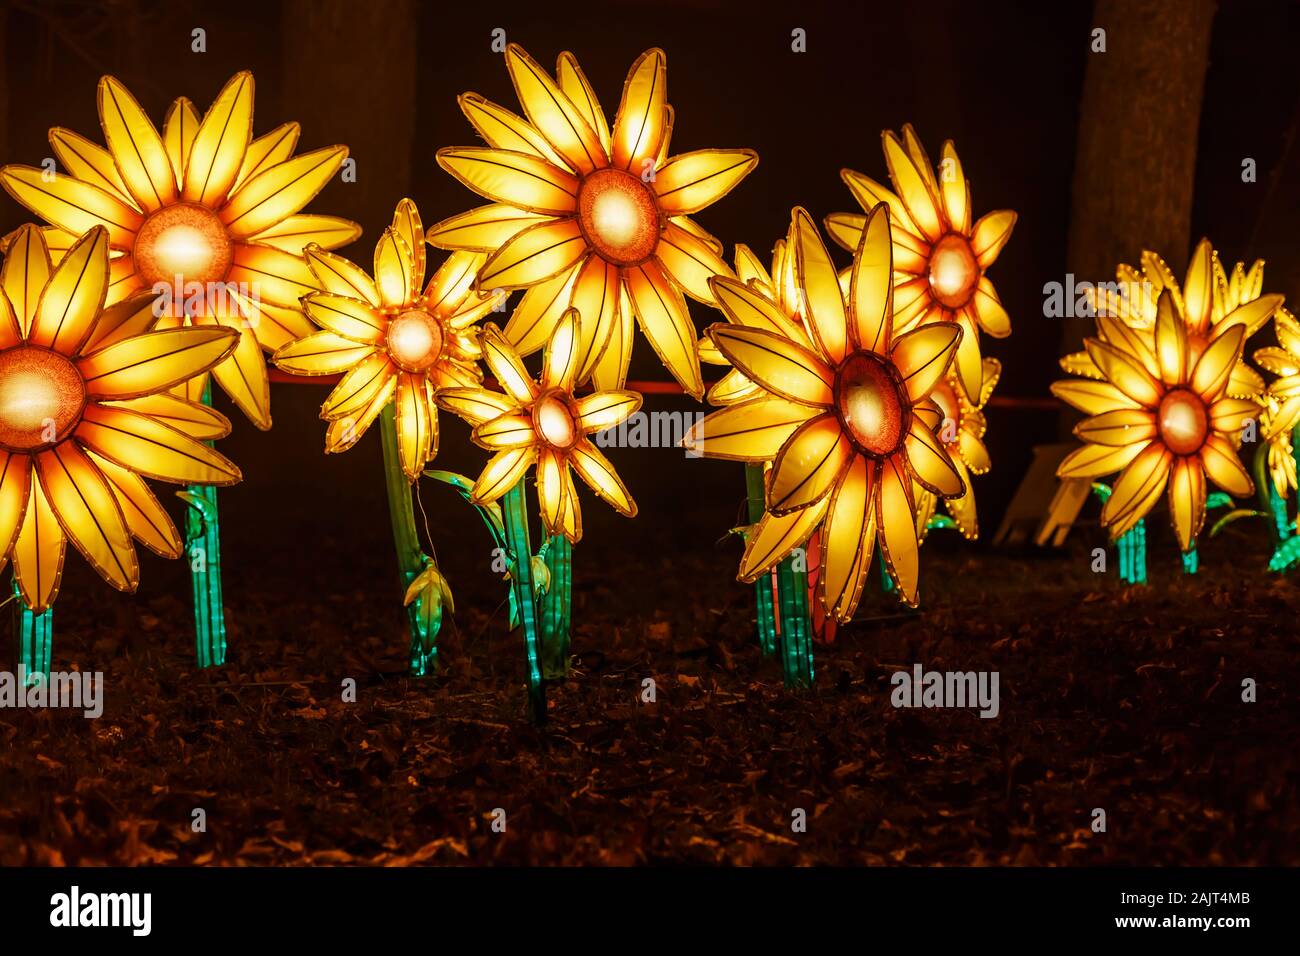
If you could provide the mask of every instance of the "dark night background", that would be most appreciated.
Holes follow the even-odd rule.
[[[332,183],[305,211],[354,217],[366,231],[344,254],[369,268],[374,242],[401,197],[416,199],[426,225],[483,202],[436,167],[437,148],[477,142],[455,99],[472,90],[517,112],[517,101],[490,34],[498,26],[548,68],[566,48],[576,55],[612,120],[628,65],[648,46],[668,52],[669,101],[677,108],[672,153],[708,147],[753,147],[762,159],[755,173],[697,219],[730,249],[739,241],[764,254],[784,232],[792,205],[806,206],[815,218],[857,208],[837,173],[846,166],[887,182],[879,134],[911,121],[933,159],[945,138],[953,138],[971,185],[974,216],[1011,207],[1020,220],[990,276],[1013,320],[1013,335],[985,345],[1004,365],[998,396],[1040,403],[989,410],[992,474],[976,480],[983,537],[990,538],[1037,445],[1060,439],[1061,415],[1042,406],[1064,347],[1060,322],[1043,316],[1043,284],[1065,279],[1077,132],[1093,11],[1090,3],[725,3],[721,2],[420,4],[413,61],[394,73],[384,44],[353,42],[345,27],[322,44],[304,42],[295,14],[309,3],[120,0],[100,4],[11,0],[3,5],[6,103],[0,100],[0,160],[37,166],[50,153],[45,132],[58,124],[100,142],[94,84],[104,72],[120,77],[159,123],[171,99],[186,94],[203,111],[231,73],[250,68],[257,78],[255,136],[291,119],[304,122],[299,151],[343,142],[357,161],[358,184]],[[272,431],[260,434],[220,395],[235,432],[218,446],[242,467],[246,481],[220,493],[233,663],[243,671],[297,682],[306,674],[337,682],[337,661],[378,671],[401,666],[394,574],[377,434],[342,456],[324,456],[318,385],[274,384]],[[1294,146],[1300,99],[1292,61],[1300,39],[1300,4],[1222,2],[1214,22],[1196,160],[1191,239],[1208,235],[1227,263],[1267,259],[1265,289],[1300,302],[1300,257],[1293,237],[1300,191],[1300,153]],[[611,456],[641,509],[629,522],[583,491],[585,536],[577,554],[578,651],[596,653],[689,607],[697,617],[744,611],[748,591],[732,579],[740,545],[727,536],[741,509],[744,479],[737,464],[687,459],[670,449],[613,450]],[[124,652],[152,662],[166,640],[166,690],[185,680],[187,569],[144,553],[139,594],[118,596],[71,553],[55,618],[54,666],[106,667]],[[448,634],[444,661],[452,675],[473,671],[463,658],[485,632],[506,640],[499,603],[505,590],[489,571],[490,543],[471,511],[449,490],[426,480],[421,495],[440,560],[458,596],[458,627]],[[984,599],[1002,608],[1006,637],[1028,611],[984,589],[1031,576],[1039,564],[981,563],[990,547],[944,537],[922,550],[922,602],[966,600],[955,619],[979,615]],[[467,430],[444,413],[438,467],[476,475],[486,456],[468,443]],[[1015,848],[1015,824],[1004,822],[981,854],[929,858],[1037,862]],[[265,672],[243,652],[256,638],[293,648]],[[638,333],[632,377],[666,379]],[[0,226],[6,232],[27,219],[27,211],[0,195]],[[1067,590],[1035,614],[1067,616],[1074,599]],[[848,687],[850,663],[825,667],[822,680]],[[501,644],[497,673],[518,666],[513,642]],[[1263,839],[1252,853],[1277,860],[1288,845]],[[1231,561],[1229,545],[1206,547],[1205,563]],[[686,402],[650,395],[646,408],[693,408]],[[1181,275],[1189,248],[1160,250]],[[1009,795],[1020,763],[1001,751]],[[1244,157],[1258,161],[1258,182],[1240,180]],[[194,27],[207,31],[207,53],[189,50]],[[807,53],[789,49],[794,27],[807,30]],[[1124,260],[1135,264],[1145,238],[1133,234]],[[398,24],[390,40],[408,50],[409,27]],[[700,329],[718,315],[692,302]],[[518,709],[514,685],[497,711]],[[1069,578],[1061,563],[1045,565],[1052,578]],[[402,128],[394,148],[383,133]]]

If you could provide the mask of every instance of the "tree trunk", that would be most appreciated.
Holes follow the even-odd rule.
[[[1199,122],[1215,0],[1096,0],[1093,27],[1105,30],[1105,52],[1089,52],[1081,104],[1067,264],[1077,281],[1111,281],[1120,262],[1136,265],[1144,248],[1160,253],[1180,277],[1191,248],[1190,226]],[[1093,326],[1091,318],[1068,318],[1062,333],[1062,352],[1076,351]]]
[[[414,0],[362,3],[355,0],[285,0],[282,16],[284,78],[282,102],[292,105],[292,118],[302,122],[304,150],[339,143],[349,146],[349,158],[356,160],[356,181],[329,188],[328,212],[360,221],[367,235],[360,245],[372,247],[380,231],[389,224],[396,204],[411,188],[411,164],[416,117],[416,60],[418,16]],[[346,248],[344,255],[362,255]]]

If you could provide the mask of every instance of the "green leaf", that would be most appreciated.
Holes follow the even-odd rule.
[[[413,579],[404,596],[404,606],[417,605],[417,617],[422,646],[426,653],[431,649],[440,630],[445,610],[454,613],[454,603],[448,583],[432,559],[426,557],[426,565],[423,571]]]
[[[1265,517],[1264,513],[1257,510],[1247,509],[1234,509],[1220,518],[1212,527],[1210,533],[1211,537],[1216,536],[1227,524],[1243,518],[1256,517]]]
[[[1233,500],[1231,496],[1223,492],[1214,492],[1208,495],[1206,505],[1207,509],[1212,509],[1222,507],[1228,507],[1233,504]]]
[[[1093,482],[1091,486],[1091,491],[1097,496],[1101,502],[1105,503],[1111,495],[1112,491],[1110,486],[1102,482]]]
[[[499,547],[507,549],[503,515],[500,506],[496,501],[485,504],[472,501],[473,481],[466,476],[453,472],[438,470],[425,470],[422,475],[450,485],[461,494],[463,498],[477,509]]]
[[[215,512],[211,502],[205,498],[187,491],[177,491],[176,496],[198,511],[205,523],[212,521],[215,517]]]
[[[926,530],[949,529],[956,529],[957,525],[953,519],[946,515],[934,515],[926,522]]]
[[[1284,571],[1293,566],[1300,558],[1300,536],[1292,536],[1282,543],[1274,552],[1270,559],[1268,567],[1270,571],[1279,572]]]

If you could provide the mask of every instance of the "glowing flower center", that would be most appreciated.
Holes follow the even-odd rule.
[[[584,235],[596,252],[608,261],[620,265],[634,265],[647,259],[654,251],[660,232],[660,213],[652,192],[639,178],[621,170],[608,168],[594,171],[583,180],[578,197],[578,221]]]
[[[553,391],[543,395],[535,402],[532,412],[534,427],[541,438],[552,447],[559,450],[567,449],[576,443],[579,433],[571,406],[562,392]]]
[[[1189,455],[1195,453],[1203,446],[1208,435],[1208,416],[1204,403],[1195,393],[1183,388],[1175,388],[1166,393],[1159,406],[1157,420],[1161,440],[1174,455]]]
[[[441,355],[444,342],[444,336],[440,325],[430,314],[422,310],[408,310],[397,315],[389,324],[387,334],[387,345],[390,355],[404,370],[414,372],[423,371],[435,363]]]
[[[932,249],[929,267],[929,283],[935,298],[946,307],[957,308],[968,302],[980,279],[980,270],[972,250],[966,239],[958,235],[950,233],[939,240]]]
[[[956,440],[957,432],[960,427],[962,416],[960,403],[952,386],[946,381],[941,381],[934,387],[929,396],[939,408],[943,418],[939,424],[937,431],[940,437],[946,444]]]
[[[25,452],[52,445],[64,439],[80,420],[86,397],[84,380],[73,363],[58,353],[35,346],[16,346],[0,353],[0,446],[13,451]]]
[[[900,376],[893,365],[872,353],[857,352],[850,355],[840,366],[836,373],[835,392],[837,413],[843,427],[859,451],[869,456],[883,459],[900,449],[910,424],[911,408]]]
[[[218,216],[205,206],[189,203],[180,203],[161,208],[148,217],[137,234],[134,247],[134,256],[137,269],[150,288],[159,283],[174,285],[179,275],[182,284],[196,282],[204,285],[225,280],[233,260],[234,244]]]

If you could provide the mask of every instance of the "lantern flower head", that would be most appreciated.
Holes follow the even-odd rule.
[[[578,382],[593,376],[598,388],[618,390],[625,384],[635,320],[661,360],[688,393],[700,398],[703,389],[693,325],[682,293],[711,304],[710,276],[732,274],[721,257],[722,246],[688,217],[723,197],[758,164],[751,150],[703,150],[668,157],[674,114],[666,99],[666,54],[655,48],[644,53],[631,67],[612,130],[592,89],[571,53],[561,53],[554,81],[521,47],[511,44],[504,56],[526,120],[472,93],[461,96],[459,104],[487,147],[441,149],[437,160],[445,170],[492,202],[432,227],[428,241],[439,247],[489,252],[477,285],[486,291],[526,289],[504,332],[521,356],[537,351],[547,342],[560,316],[571,306],[580,313]]]
[[[121,590],[135,590],[140,574],[132,537],[164,557],[179,557],[183,546],[173,522],[142,479],[146,477],[179,483],[234,484],[241,474],[231,462],[202,442],[226,435],[230,423],[213,411],[166,392],[224,359],[236,345],[236,332],[216,327],[147,331],[154,323],[152,294],[139,294],[103,309],[110,277],[109,232],[97,226],[74,241],[54,268],[41,230],[25,225],[14,234],[0,273],[0,563],[11,558],[25,604],[38,613],[49,607],[57,594],[69,539],[106,581]]]
[[[1279,494],[1285,497],[1297,486],[1297,472],[1292,443],[1292,431],[1300,422],[1300,323],[1286,308],[1278,307],[1273,318],[1275,331],[1279,346],[1261,348],[1254,353],[1254,362],[1278,377],[1269,384],[1263,398],[1265,409],[1260,421],[1263,436],[1268,442],[1268,464],[1272,482]]]
[[[498,500],[521,480],[531,465],[536,465],[538,495],[543,522],[549,535],[562,535],[575,544],[582,536],[581,514],[571,467],[600,497],[625,516],[635,516],[638,508],[611,464],[587,435],[616,426],[640,408],[641,395],[625,390],[595,391],[577,398],[574,393],[580,361],[579,316],[570,308],[560,317],[545,348],[542,373],[536,381],[529,374],[519,355],[496,326],[487,323],[480,332],[483,357],[502,391],[476,387],[444,389],[437,394],[439,404],[474,426],[472,437],[476,444],[494,453],[470,492],[473,502],[483,504]]]
[[[844,622],[852,617],[869,570],[876,538],[904,602],[916,605],[919,570],[913,481],[946,498],[964,493],[962,477],[934,431],[942,418],[930,395],[946,374],[963,332],[955,322],[932,322],[901,336],[894,334],[890,226],[887,208],[880,203],[865,220],[845,293],[816,227],[804,209],[795,209],[789,249],[799,311],[791,316],[758,289],[721,276],[712,280],[720,306],[731,322],[710,326],[711,341],[729,362],[760,389],[758,396],[714,412],[692,428],[685,442],[706,456],[772,464],[766,483],[766,513],[749,535],[739,577],[753,582],[822,527],[820,597],[828,611]]]
[[[299,297],[316,287],[301,253],[309,242],[333,249],[358,237],[359,225],[336,217],[298,214],[338,171],[348,152],[340,145],[293,157],[299,134],[298,123],[287,123],[257,139],[252,138],[254,82],[250,72],[232,77],[203,118],[187,98],[177,99],[167,113],[161,135],[137,101],[117,79],[105,76],[98,86],[98,107],[107,149],[61,127],[50,130],[51,147],[66,170],[51,178],[45,170],[18,165],[0,168],[0,183],[16,200],[51,224],[45,235],[51,251],[62,254],[81,233],[97,225],[106,228],[111,252],[108,305],[148,288],[158,291],[159,328],[189,324],[226,327],[240,334],[238,349],[212,373],[237,406],[260,428],[270,428],[269,382],[262,350],[273,350],[312,330],[298,308]],[[207,376],[200,376],[185,385],[190,399],[202,396]]]
[[[1167,487],[1171,521],[1182,552],[1190,551],[1202,526],[1206,510],[1206,477],[1232,496],[1252,495],[1253,483],[1236,454],[1245,422],[1260,415],[1258,402],[1227,395],[1230,376],[1240,357],[1248,326],[1238,321],[1199,331],[1179,313],[1172,291],[1166,287],[1159,295],[1154,329],[1145,334],[1106,317],[1097,319],[1101,337],[1084,339],[1088,357],[1100,375],[1100,380],[1067,380],[1052,384],[1053,394],[1089,415],[1074,431],[1086,443],[1067,457],[1057,470],[1060,478],[1092,479],[1120,471],[1102,512],[1102,521],[1115,539],[1134,527],[1153,507]]]
[[[948,451],[966,489],[964,496],[944,499],[944,505],[962,535],[969,540],[978,538],[978,521],[974,489],[969,476],[986,474],[991,467],[991,459],[983,440],[987,426],[983,409],[995,388],[1001,373],[1001,366],[997,359],[986,357],[982,361],[983,377],[980,390],[974,402],[967,396],[954,369],[950,369],[944,379],[936,385],[930,396],[942,415],[936,431],[940,441]],[[916,494],[920,500],[919,511],[926,520],[933,514],[938,499],[930,492],[920,487]],[[918,532],[923,539],[926,533],[925,520],[918,525]]]
[[[387,405],[394,402],[400,464],[409,481],[415,481],[438,448],[438,420],[435,399],[439,389],[475,386],[483,379],[476,363],[481,356],[474,324],[491,311],[497,299],[473,292],[473,276],[486,257],[479,253],[457,252],[448,257],[425,284],[426,252],[422,225],[415,203],[404,198],[374,250],[374,279],[358,266],[313,244],[304,255],[320,291],[303,296],[304,312],[321,330],[280,348],[273,359],[281,369],[300,375],[344,375],[322,405],[321,417],[330,423],[326,435],[326,452],[342,452],[353,446]]]
[[[900,332],[937,321],[956,322],[964,331],[956,361],[957,374],[969,398],[975,398],[981,391],[983,370],[976,326],[992,337],[1007,337],[1011,331],[1010,319],[986,273],[1010,237],[1017,217],[1012,210],[996,210],[973,221],[969,184],[951,140],[944,143],[939,166],[934,168],[910,124],[903,126],[901,141],[891,130],[882,134],[884,154],[894,191],[862,174],[845,168],[840,175],[865,213],[880,202],[888,203],[893,241],[893,263],[898,276],[894,294],[895,324]],[[826,218],[827,233],[849,251],[856,249],[865,220],[863,214],[835,213]]]
[[[1098,333],[1103,341],[1130,334],[1121,330],[1130,328],[1151,348],[1153,331],[1157,323],[1159,298],[1167,291],[1175,314],[1184,324],[1191,348],[1199,354],[1219,331],[1233,325],[1243,325],[1246,340],[1262,328],[1285,298],[1279,294],[1261,295],[1264,263],[1259,259],[1247,271],[1243,263],[1237,263],[1229,277],[1207,238],[1200,240],[1192,255],[1184,283],[1180,286],[1169,266],[1155,252],[1143,251],[1140,270],[1122,263],[1117,269],[1117,280],[1111,288],[1097,285],[1085,290],[1085,305],[1098,318]],[[1242,358],[1232,368],[1225,394],[1231,398],[1254,399],[1266,388],[1263,378]],[[1062,357],[1061,366],[1068,373],[1103,381],[1104,375],[1086,350]]]

